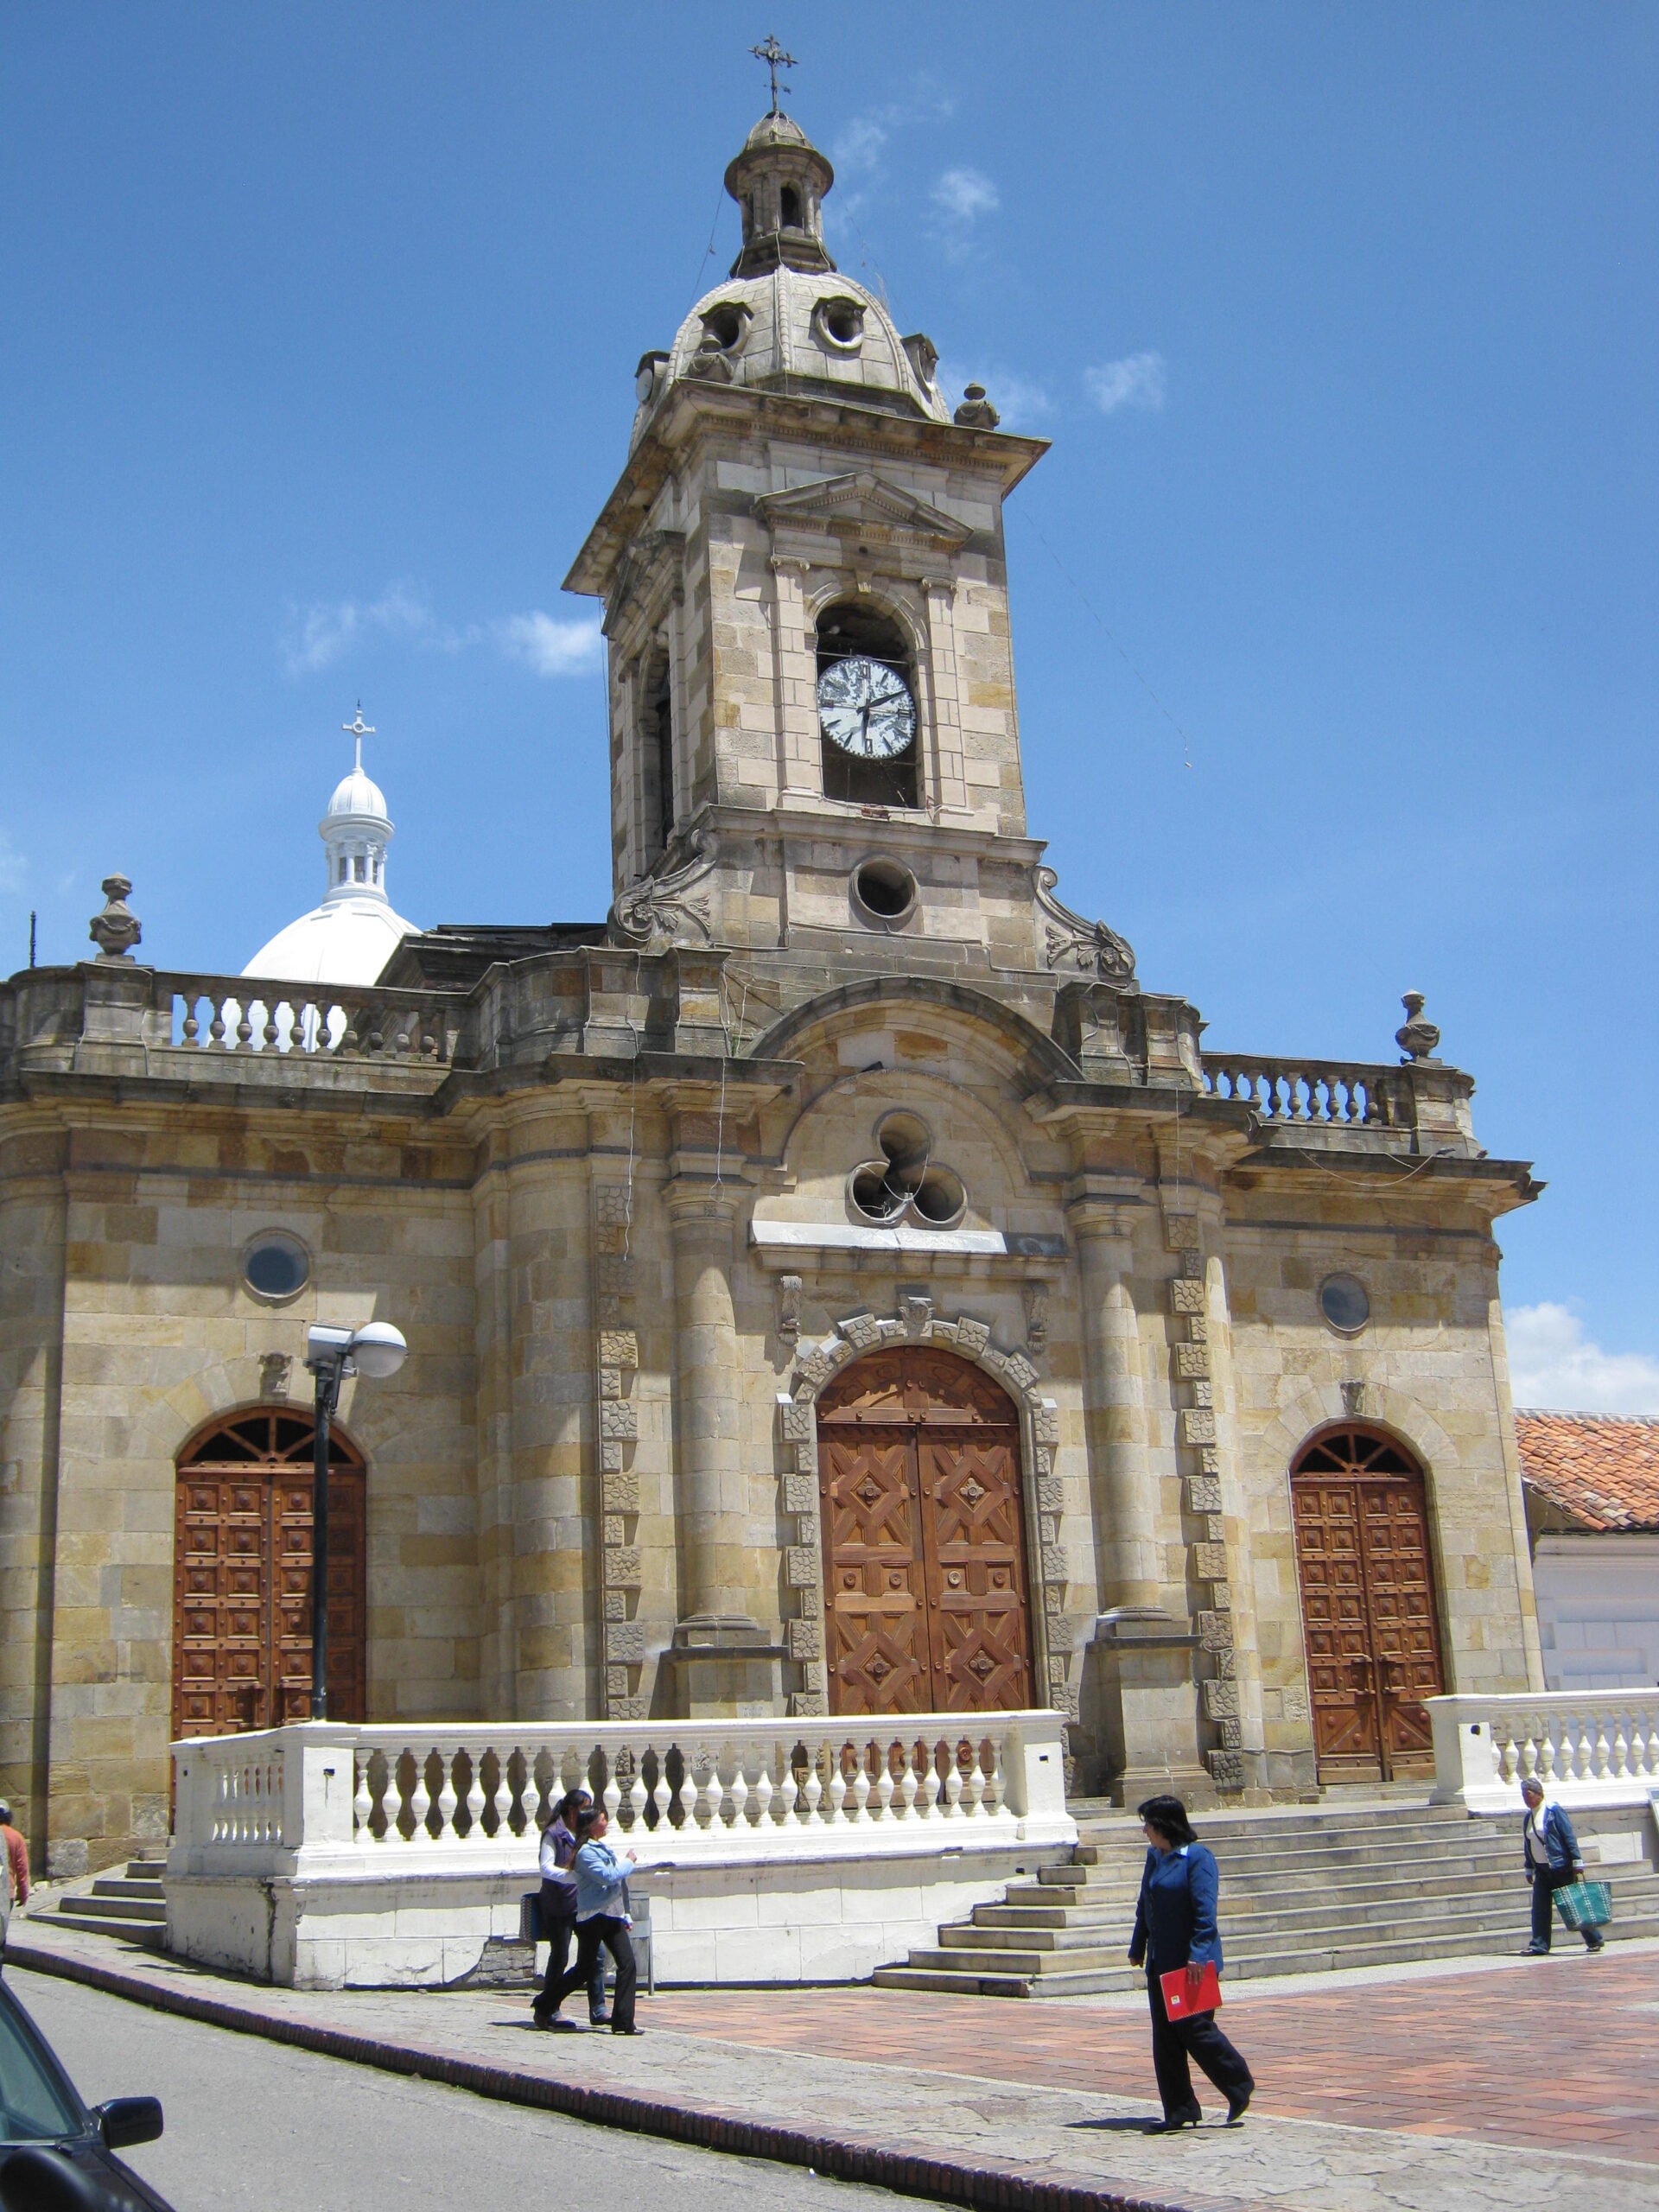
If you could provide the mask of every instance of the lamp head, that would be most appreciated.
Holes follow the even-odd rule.
[[[399,1370],[407,1355],[407,1342],[400,1331],[387,1322],[371,1322],[355,1332],[350,1339],[350,1357],[360,1374],[372,1380],[387,1379]]]
[[[348,1328],[333,1325],[319,1324],[308,1327],[305,1363],[307,1369],[315,1372],[340,1367],[345,1363],[352,1345],[353,1332]]]

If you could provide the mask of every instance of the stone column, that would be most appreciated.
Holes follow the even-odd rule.
[[[745,1562],[749,1474],[743,1463],[743,1413],[731,1275],[735,1198],[711,1182],[677,1177],[664,1190],[672,1231],[676,1310],[675,1499],[683,1581],[682,1611],[667,1658],[676,1669],[685,1712],[694,1717],[772,1708],[771,1678],[782,1684],[777,1651],[746,1607],[749,1596]]]
[[[777,730],[777,776],[779,798],[791,793],[821,798],[823,791],[822,753],[817,704],[817,662],[807,639],[804,584],[809,564],[804,557],[774,551],[770,564],[773,578],[773,642]]]
[[[1131,1804],[1163,1789],[1188,1792],[1208,1780],[1198,1759],[1192,1662],[1197,1637],[1185,1614],[1169,1611],[1138,1319],[1131,1287],[1133,1258],[1130,1228],[1138,1207],[1086,1192],[1072,1198],[1066,1212],[1078,1255],[1086,1381],[1086,1420],[1102,1609],[1090,1648],[1084,1719],[1094,1722],[1113,1800]]]
[[[1077,1244],[1081,1281],[1084,1344],[1088,1386],[1086,1415],[1096,1522],[1099,1595],[1103,1607],[1160,1607],[1163,1599],[1153,1484],[1149,1468],[1138,1324],[1128,1277],[1133,1256],[1122,1207],[1086,1198],[1072,1202],[1066,1215]]]
[[[969,804],[961,725],[954,620],[957,581],[951,577],[928,577],[922,586],[927,617],[928,639],[927,673],[932,710],[932,797],[941,810],[965,810]]]

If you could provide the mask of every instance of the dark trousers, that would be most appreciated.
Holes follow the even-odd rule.
[[[1550,1949],[1554,1916],[1553,1905],[1554,1891],[1582,1878],[1574,1870],[1534,1867],[1531,1904],[1531,1941],[1545,1950]],[[1580,1930],[1588,1950],[1599,1949],[1604,1939],[1600,1928],[1587,1928]]]
[[[578,1923],[577,1960],[558,1982],[545,1988],[539,2003],[554,2013],[566,1994],[594,1979],[600,1973],[599,1955],[601,1943],[611,1955],[615,1970],[612,2011],[612,2028],[625,2031],[633,2028],[637,1973],[630,1926],[619,1916],[596,1915]]]
[[[1172,2023],[1166,2011],[1157,1969],[1148,1967],[1147,1980],[1152,2022],[1154,2064],[1166,2118],[1189,2112],[1195,2104],[1188,2060],[1193,2060],[1230,2101],[1254,2088],[1252,2074],[1242,2056],[1218,2028],[1212,2012]]]
[[[562,2000],[553,1993],[565,1976],[573,1935],[577,1927],[573,1910],[557,1914],[550,1907],[563,1899],[548,1900],[544,1886],[541,1910],[542,1930],[550,1946],[550,1956],[542,1987],[533,2008],[537,2018],[552,2017]],[[590,2021],[598,2018],[604,2012],[603,1968],[595,1948],[587,1983]]]

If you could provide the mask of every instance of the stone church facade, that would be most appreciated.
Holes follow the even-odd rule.
[[[0,993],[0,1779],[54,1871],[104,1864],[167,1830],[171,1739],[301,1714],[308,1682],[308,1320],[395,1321],[411,1349],[395,1382],[346,1387],[330,1595],[342,1717],[545,1720],[769,1713],[865,1714],[1058,1707],[1079,1789],[1301,1795],[1331,1782],[1429,1771],[1425,1695],[1541,1682],[1498,1293],[1495,1217],[1536,1194],[1528,1168],[1479,1150],[1470,1093],[1412,999],[1397,1062],[1358,1067],[1206,1052],[1192,1005],[1142,984],[1125,938],[1068,908],[1025,817],[1001,510],[1045,446],[1001,430],[982,392],[948,407],[931,345],[835,268],[822,238],[830,163],[774,113],[728,170],[745,242],[734,271],[641,365],[628,460],[568,580],[605,608],[615,900],[604,924],[438,929],[405,938],[372,988],[175,975],[138,959],[118,878],[88,963],[20,973]]]

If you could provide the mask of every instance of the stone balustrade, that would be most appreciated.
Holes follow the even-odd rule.
[[[1242,1054],[1220,1055],[1206,1052],[1202,1057],[1204,1087],[1210,1095],[1247,1103],[1264,1121],[1357,1127],[1412,1126],[1410,1116],[1401,1097],[1400,1070],[1374,1065],[1346,1065],[1319,1061],[1271,1058]]]
[[[1449,1695],[1428,1699],[1436,1764],[1433,1802],[1461,1802],[1473,1814],[1519,1812],[1522,1779],[1536,1774],[1551,1796],[1571,1809],[1639,1806],[1659,1794],[1659,1689],[1492,1696]]]
[[[1246,1106],[1273,1135],[1338,1137],[1360,1131],[1415,1140],[1414,1147],[1469,1154],[1475,1150],[1470,1102],[1474,1086],[1468,1075],[1435,1060],[1395,1065],[1339,1063],[1286,1056],[1263,1056],[1205,1051],[1201,1058],[1203,1087],[1207,1096]]]
[[[376,1862],[439,1862],[450,1853],[530,1866],[539,1833],[564,1789],[585,1780],[611,1817],[614,1840],[639,1851],[642,1864],[806,1853],[899,1853],[976,1841],[1067,1840],[1075,1833],[1065,1808],[1059,1717],[1047,1712],[1005,1714],[906,1716],[893,1721],[753,1720],[448,1730],[311,1724],[176,1744],[176,1821],[171,1866],[197,1872],[274,1865],[304,1853],[354,1851]]]

